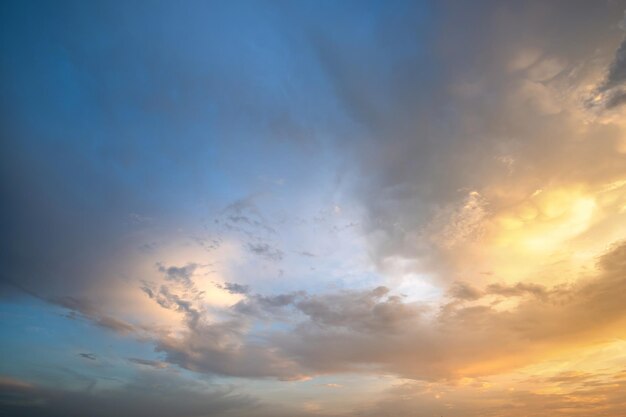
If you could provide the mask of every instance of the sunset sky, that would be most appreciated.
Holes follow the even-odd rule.
[[[626,417],[626,0],[468,1],[30,1],[0,1],[0,417]]]

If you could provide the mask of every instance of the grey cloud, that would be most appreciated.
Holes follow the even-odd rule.
[[[621,106],[622,104],[626,103],[626,91],[623,89],[617,89],[611,93],[605,103],[605,108],[610,109]]]
[[[448,294],[454,298],[462,300],[475,300],[480,298],[484,295],[482,291],[474,287],[470,284],[465,282],[456,282],[452,284]]]
[[[218,285],[218,287],[223,289],[227,291],[232,294],[246,294],[250,291],[249,286],[245,285],[238,284],[236,283],[227,282],[222,285]]]
[[[473,301],[479,293],[510,297],[521,297],[517,305],[503,312],[490,305],[452,302],[435,311],[416,303],[407,302],[384,286],[365,291],[348,290],[314,295],[300,292],[267,296],[246,293],[244,300],[225,310],[212,320],[203,320],[204,312],[161,288],[160,299],[152,293],[156,302],[187,315],[187,328],[180,336],[154,334],[155,349],[165,355],[165,361],[196,372],[254,378],[300,379],[306,376],[335,372],[380,371],[394,373],[406,378],[432,380],[453,379],[466,376],[473,377],[514,369],[540,359],[547,359],[564,347],[623,335],[623,327],[618,325],[626,313],[622,297],[626,289],[626,243],[618,242],[598,260],[599,274],[570,285],[549,287],[523,283],[512,285],[492,284],[481,290],[453,286],[451,293]],[[255,323],[268,317],[283,326],[271,332],[255,333]],[[86,312],[85,317],[98,319],[81,300],[70,299],[64,304]]]
[[[599,103],[607,109],[611,109],[620,106],[626,102],[626,93],[625,89],[626,75],[626,37],[620,44],[610,65],[605,79],[596,89],[592,98],[588,102],[588,106],[592,107],[597,105],[596,97],[600,97]]]
[[[540,91],[573,91],[588,79],[599,46],[615,40],[614,15],[620,4],[586,3],[571,7],[559,1],[548,3],[532,2],[523,6],[514,2],[502,2],[479,5],[456,5],[445,9],[438,22],[441,31],[425,45],[405,41],[420,38],[418,25],[404,26],[402,18],[418,20],[409,6],[400,21],[380,22],[373,37],[362,43],[345,45],[322,36],[313,41],[320,60],[346,112],[361,129],[357,140],[347,142],[359,171],[355,191],[357,199],[365,208],[364,228],[373,259],[384,272],[396,261],[411,272],[428,272],[446,283],[461,279],[473,265],[463,255],[481,231],[481,209],[460,218],[454,208],[465,206],[468,192],[488,190],[516,190],[509,193],[485,193],[484,198],[490,212],[484,214],[486,220],[513,203],[517,195],[528,195],[547,184],[594,183],[608,182],[623,172],[624,166],[612,143],[619,137],[619,128],[598,123],[582,127],[580,117],[565,107],[549,112],[518,92],[532,75],[527,71],[510,72],[505,69],[520,50],[536,45],[540,52],[535,69],[546,63],[560,62],[558,75],[532,84]],[[371,63],[372,52],[384,55],[386,59]],[[448,241],[459,242],[456,247],[440,241],[448,234]],[[396,49],[393,45],[404,45],[404,49]]]
[[[232,310],[237,313],[258,318],[271,318],[269,317],[279,318],[285,314],[285,307],[290,307],[299,299],[306,295],[304,292],[294,292],[292,293],[282,294],[266,296],[258,294],[251,294],[245,299],[240,301],[233,306]]]
[[[166,267],[159,263],[157,265],[159,271],[165,274],[165,278],[170,281],[173,281],[184,285],[188,287],[193,286],[192,279],[191,280],[193,274],[198,267],[198,265],[194,263],[191,263],[181,267],[174,266]]]
[[[278,261],[282,260],[284,255],[281,250],[272,246],[267,243],[263,242],[249,242],[247,245],[248,250],[255,254],[264,258],[271,261]]]
[[[53,303],[61,306],[70,310],[70,317],[81,317],[89,320],[99,326],[116,332],[122,334],[127,334],[132,333],[137,329],[131,324],[103,313],[96,308],[93,303],[87,300],[69,296],[65,296],[47,300]]]
[[[228,412],[238,411],[244,414],[253,412],[257,402],[254,398],[233,392],[232,389],[194,382],[171,374],[144,372],[133,380],[121,386],[106,390],[77,391],[33,385],[13,380],[0,379],[0,414],[15,417],[69,417],[88,416],[105,417],[127,415],[142,417],[178,416],[187,417],[206,415],[218,415]]]
[[[167,368],[168,364],[160,361],[158,361],[139,358],[128,358],[128,361],[139,365],[146,366],[158,369],[162,369]]]
[[[94,361],[97,360],[97,356],[91,353],[79,353],[78,355],[86,359]]]
[[[530,285],[496,286],[488,290],[505,296],[518,296],[528,293],[536,296],[522,298],[519,305],[507,311],[499,311],[488,305],[473,305],[451,304],[443,308],[432,321],[421,316],[419,306],[408,305],[399,301],[376,300],[365,294],[354,294],[349,297],[331,294],[300,302],[301,308],[310,319],[301,322],[292,334],[274,334],[275,344],[281,347],[287,355],[309,368],[321,372],[357,370],[362,366],[375,367],[410,378],[423,379],[455,378],[462,376],[477,376],[515,368],[542,358],[548,358],[563,346],[576,344],[579,335],[586,334],[585,344],[594,338],[619,337],[624,331],[617,325],[626,313],[621,297],[626,288],[623,264],[626,244],[618,245],[600,261],[605,267],[599,275],[572,286],[547,288]],[[388,309],[383,321],[377,316],[380,308]],[[477,370],[464,374],[460,371],[467,368]],[[522,342],[533,339],[533,345]]]
[[[235,233],[244,238],[244,245],[250,253],[270,261],[276,262],[281,261],[284,257],[284,253],[278,246],[275,240],[276,231],[272,225],[272,222],[265,217],[258,205],[256,202],[264,196],[261,194],[254,194],[247,197],[235,201],[229,205],[221,212],[219,217],[215,220],[217,224],[221,224],[227,233]]]
[[[285,380],[300,379],[304,374],[302,368],[298,364],[283,356],[270,346],[247,340],[245,333],[249,326],[247,321],[239,319],[233,319],[225,322],[200,325],[192,329],[182,338],[163,338],[157,342],[156,350],[165,353],[167,361],[196,372],[242,377],[257,378],[266,378],[270,377]]]
[[[182,312],[186,315],[189,324],[193,329],[197,324],[201,317],[201,311],[194,306],[194,302],[195,301],[183,298],[180,295],[173,293],[167,285],[160,285],[158,292],[156,292],[148,286],[144,284],[141,288],[141,290],[152,299],[154,299],[161,307]]]
[[[606,80],[600,87],[601,92],[623,85],[626,80],[626,40],[624,40],[617,49],[613,60],[609,68]]]
[[[371,291],[362,292],[346,291],[345,293],[310,296],[296,303],[297,309],[307,316],[311,323],[320,328],[338,328],[363,333],[390,333],[403,330],[403,326],[419,316],[420,308],[404,303],[399,296],[387,296],[389,291],[386,287],[379,287]]]
[[[513,286],[497,283],[493,284],[490,284],[485,291],[490,294],[501,295],[506,297],[521,296],[526,294],[530,294],[534,295],[538,297],[545,298],[548,294],[548,290],[544,286],[535,284],[525,283],[518,283]]]
[[[270,225],[270,223],[261,212],[255,201],[261,196],[259,195],[252,195],[245,198],[237,200],[226,207],[222,212],[222,220],[228,229],[240,232],[251,238],[258,238],[260,235],[277,233]]]

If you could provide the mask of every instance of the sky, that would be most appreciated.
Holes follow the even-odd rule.
[[[626,416],[626,0],[477,1],[45,1],[0,1],[0,416],[25,417],[123,416],[180,417],[453,417]]]

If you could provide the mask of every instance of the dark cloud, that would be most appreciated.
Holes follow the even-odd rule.
[[[173,281],[181,284],[188,287],[193,286],[192,279],[191,279],[194,273],[198,266],[197,264],[191,263],[181,267],[174,266],[166,267],[159,263],[158,262],[157,267],[160,272],[164,273],[166,280]]]
[[[95,361],[97,360],[97,356],[95,354],[89,353],[79,353],[79,357],[80,356],[84,358],[90,360]]]
[[[218,287],[223,289],[227,291],[232,294],[246,294],[250,291],[249,287],[250,286],[227,282],[223,284],[217,284]]]
[[[405,303],[399,296],[389,295],[389,289],[385,287],[379,287],[373,290],[361,293],[351,291],[343,293],[307,297],[295,303],[296,308],[306,316],[310,322],[304,322],[303,327],[312,324],[317,328],[326,329],[340,328],[350,332],[356,332],[366,334],[377,334],[392,333],[404,330],[404,326],[417,319],[421,310],[417,306]]]
[[[249,242],[247,245],[248,250],[255,254],[264,258],[271,261],[278,261],[282,260],[284,255],[281,250],[272,246],[267,243],[263,242]]]
[[[246,335],[249,325],[247,321],[239,319],[233,319],[219,323],[203,324],[191,329],[180,338],[164,338],[158,341],[156,350],[165,353],[166,361],[196,372],[251,378],[266,378],[270,377],[285,380],[301,379],[304,375],[300,366],[288,358],[280,355],[275,349],[266,344],[247,340]]]
[[[245,299],[240,301],[233,306],[232,310],[240,314],[258,318],[277,318],[284,317],[285,309],[283,308],[292,306],[296,300],[300,299],[306,295],[303,291],[267,296],[256,294],[251,294]]]
[[[622,89],[617,89],[611,93],[606,101],[605,106],[608,109],[610,109],[621,106],[622,104],[626,103],[626,92]]]
[[[605,80],[597,87],[592,98],[588,102],[589,107],[597,106],[599,102],[607,109],[617,108],[626,102],[626,94],[625,90],[626,84],[626,39],[624,39],[616,50],[614,57],[608,69]]]
[[[605,82],[602,86],[603,89],[609,89],[618,86],[622,86],[626,80],[626,41],[623,41],[615,53],[614,59],[609,68],[607,78]]]

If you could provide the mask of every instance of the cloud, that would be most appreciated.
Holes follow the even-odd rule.
[[[91,353],[79,353],[78,355],[84,358],[90,360],[95,361],[97,360],[97,356]]]
[[[395,373],[407,378],[434,380],[488,375],[513,369],[551,357],[561,350],[569,350],[610,337],[622,337],[620,325],[626,312],[619,296],[626,287],[622,262],[625,244],[619,244],[600,259],[602,269],[597,276],[568,286],[547,287],[524,283],[512,285],[493,284],[482,290],[463,288],[456,283],[452,292],[464,300],[479,301],[488,294],[512,299],[529,293],[515,306],[502,310],[484,303],[466,305],[453,303],[446,305],[433,317],[425,306],[406,303],[399,297],[387,294],[388,290],[381,288],[368,292],[351,292],[302,297],[292,305],[305,316],[289,333],[276,332],[272,336],[273,347],[314,374],[372,369]],[[607,265],[621,265],[614,268]]]
[[[135,326],[103,313],[90,301],[86,299],[81,299],[69,296],[60,297],[48,300],[53,303],[61,306],[70,310],[69,317],[74,318],[83,318],[88,320],[101,327],[123,334],[133,333],[135,330]]]
[[[441,304],[439,309],[417,302],[409,302],[383,286],[365,291],[349,290],[317,294],[300,292],[267,296],[250,293],[242,294],[245,298],[228,308],[213,311],[211,320],[207,310],[194,308],[193,304],[165,291],[151,297],[165,308],[174,309],[185,316],[185,328],[174,334],[155,332],[149,336],[157,350],[165,355],[164,361],[196,372],[250,378],[273,378],[281,380],[296,380],[317,375],[341,372],[386,372],[410,379],[437,381],[487,376],[509,371],[557,356],[561,352],[581,348],[612,337],[623,337],[622,325],[626,312],[621,296],[626,289],[626,243],[618,243],[598,259],[598,273],[573,283],[550,286],[527,283],[506,284],[495,282],[482,289],[458,282],[452,285],[448,293],[453,301]],[[255,328],[263,322],[281,324],[273,330],[259,333]],[[490,297],[518,301],[503,308],[490,302]],[[85,317],[96,322],[101,319],[86,307],[79,307]],[[65,303],[77,310],[81,302]]]
[[[223,289],[227,291],[232,294],[246,294],[250,291],[249,287],[250,286],[227,282],[223,284],[217,284],[218,287]]]
[[[169,374],[145,372],[132,381],[112,389],[87,391],[71,391],[25,383],[18,380],[3,379],[0,383],[0,411],[4,414],[19,417],[27,417],[72,416],[87,415],[107,417],[115,415],[131,414],[135,416],[192,416],[224,413],[235,410],[249,410],[257,403],[253,398],[237,394],[228,389],[212,387],[208,384],[194,382]]]
[[[158,291],[154,290],[147,285],[145,285],[140,288],[146,295],[157,302],[162,308],[183,312],[186,316],[190,326],[195,327],[198,323],[201,317],[201,311],[195,305],[195,300],[191,299],[185,298],[188,294],[184,293],[181,295],[173,292],[168,285],[161,285]],[[193,284],[190,282],[185,282],[184,287],[187,288]]]
[[[473,380],[463,385],[439,384],[428,384],[417,382],[400,383],[389,389],[378,399],[373,399],[360,406],[356,413],[366,416],[390,416],[406,417],[415,415],[415,409],[427,415],[452,415],[461,414],[468,417],[491,416],[525,416],[540,417],[549,413],[556,416],[568,416],[580,414],[592,414],[621,417],[625,415],[624,410],[625,403],[624,372],[616,371],[608,373],[597,372],[580,374],[562,373],[543,379],[535,378],[526,385],[522,383],[511,386],[505,381],[504,385],[487,380]]]
[[[196,372],[240,377],[257,378],[266,378],[270,377],[283,380],[297,380],[303,377],[302,370],[299,365],[286,357],[282,356],[269,346],[248,340],[245,334],[249,325],[246,321],[235,319],[213,324],[203,324],[189,330],[180,337],[169,337],[160,339],[156,345],[156,350],[165,353],[166,361]]]
[[[616,50],[614,58],[610,65],[606,79],[600,87],[601,92],[623,85],[626,80],[626,43],[624,40]]]
[[[547,291],[545,287],[541,285],[533,284],[522,283],[518,283],[513,286],[508,286],[504,284],[495,283],[488,286],[486,292],[490,294],[500,295],[507,297],[512,297],[521,296],[526,294],[530,294],[534,295],[538,297],[547,297]]]
[[[595,89],[592,96],[587,102],[588,106],[592,108],[600,105],[606,109],[612,109],[620,106],[626,102],[626,38],[624,38],[618,47],[608,68],[604,79]],[[626,29],[622,20],[619,26],[622,30]]]
[[[151,360],[139,358],[128,358],[129,362],[144,366],[146,366],[158,369],[163,369],[168,367],[168,364],[160,361]]]
[[[463,282],[454,282],[449,291],[449,295],[454,298],[461,300],[475,300],[481,298],[483,294],[483,292],[467,283]]]
[[[278,249],[273,247],[267,243],[263,242],[249,242],[247,245],[248,250],[255,254],[264,258],[271,261],[278,261],[282,260],[284,255],[282,251]]]
[[[426,46],[404,41],[411,30],[397,22],[378,21],[372,38],[350,49],[340,42],[314,41],[321,61],[347,114],[361,127],[357,141],[346,141],[358,171],[355,188],[357,200],[365,211],[363,225],[372,258],[384,274],[401,268],[404,273],[427,274],[445,284],[507,263],[510,270],[513,259],[503,260],[498,251],[501,236],[513,228],[499,217],[543,187],[574,186],[591,190],[622,175],[624,167],[614,143],[624,134],[621,124],[595,118],[581,103],[589,85],[597,83],[601,59],[607,59],[608,49],[599,54],[597,47],[615,43],[614,18],[618,5],[592,4],[569,7],[563,3],[537,4],[527,7],[504,3],[471,9],[456,5],[439,16],[438,31]],[[510,61],[529,50],[535,51],[522,68],[509,72]],[[369,56],[380,49],[389,49],[385,59],[371,66]],[[419,20],[406,9],[405,19]],[[520,256],[520,271],[529,265]],[[404,49],[395,49],[392,45],[405,45]],[[486,44],[493,46],[487,49],[476,47]]]
[[[209,4],[178,8],[167,5],[112,4],[84,7],[69,3],[35,8],[8,5],[2,14],[8,42],[3,44],[2,74],[7,88],[1,117],[0,188],[6,201],[0,217],[2,298],[18,288],[68,310],[68,316],[115,332],[116,341],[138,340],[157,351],[161,360],[122,357],[133,372],[156,374],[108,390],[93,384],[85,394],[48,388],[33,383],[5,381],[7,415],[46,413],[36,403],[44,403],[53,415],[147,415],[149,408],[162,415],[233,414],[250,400],[200,384],[188,386],[170,375],[180,368],[202,375],[291,381],[338,373],[390,375],[413,380],[361,414],[400,416],[416,412],[471,415],[565,414],[574,408],[593,415],[619,415],[622,377],[592,373],[543,375],[535,382],[543,391],[522,387],[516,392],[459,391],[454,410],[439,406],[440,399],[471,379],[475,383],[555,358],[624,335],[625,245],[617,243],[594,265],[595,257],[625,233],[623,120],[595,109],[618,109],[626,99],[623,34],[614,31],[615,16],[623,11],[623,2],[493,2],[433,5],[397,1],[390,5],[356,2],[310,9],[290,6]],[[274,416],[288,413],[274,405],[258,413]],[[81,359],[94,360],[101,354],[77,353]],[[563,393],[550,392],[550,384],[564,385]],[[422,291],[432,285],[440,300]],[[349,228],[349,241],[334,238]],[[472,395],[488,404],[480,411]],[[266,178],[286,178],[278,187]],[[604,409],[594,397],[610,400]],[[263,391],[265,381],[250,383]]]
[[[165,279],[171,281],[176,282],[188,287],[192,285],[191,277],[192,277],[198,265],[193,263],[188,264],[183,267],[179,267],[175,266],[166,267],[158,263],[157,266],[159,271],[165,274]]]

